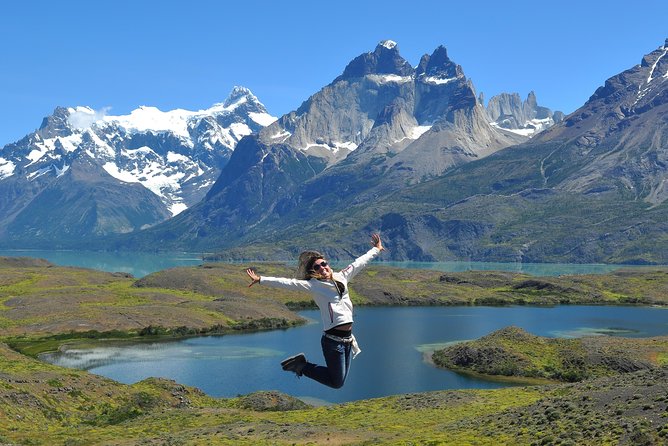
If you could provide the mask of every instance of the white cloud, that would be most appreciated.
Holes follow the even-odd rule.
[[[88,107],[77,107],[70,110],[70,114],[68,118],[68,122],[73,128],[82,130],[90,128],[94,123],[103,119],[108,113],[111,107],[105,107],[100,110],[94,110]]]

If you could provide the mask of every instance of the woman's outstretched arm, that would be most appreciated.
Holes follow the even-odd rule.
[[[382,251],[384,250],[381,239],[379,234],[373,234],[371,238],[371,242],[373,246],[367,253],[357,258],[349,265],[340,272],[342,273],[347,280],[350,280],[363,268],[376,256]]]
[[[312,287],[312,284],[307,280],[292,279],[266,276],[263,277],[258,274],[254,268],[247,268],[246,273],[252,281],[249,285],[250,287],[257,283],[276,288],[303,290],[309,291]]]

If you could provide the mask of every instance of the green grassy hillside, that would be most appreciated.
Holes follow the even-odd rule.
[[[574,339],[559,339],[534,336],[517,327],[507,327],[477,340],[454,345],[435,352],[432,356],[434,363],[442,367],[488,375],[540,378],[571,382],[611,375],[652,369],[668,364],[668,337],[642,338],[626,338],[606,336],[592,336]]]

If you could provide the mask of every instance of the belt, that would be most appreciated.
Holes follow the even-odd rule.
[[[336,336],[325,332],[324,331],[323,336],[329,339],[342,343],[351,343],[354,341],[354,337],[351,335],[346,337],[342,337]]]

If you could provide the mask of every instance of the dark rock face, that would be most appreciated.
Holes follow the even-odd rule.
[[[421,59],[416,71],[416,76],[432,76],[445,79],[455,78],[464,75],[461,67],[450,60],[447,53],[447,49],[443,46],[439,46],[432,54],[431,56],[424,55]]]
[[[52,115],[44,118],[40,127],[37,133],[41,138],[49,138],[59,136],[68,136],[72,134],[72,129],[68,122],[68,120],[70,113],[65,107],[57,107]]]
[[[379,43],[374,52],[362,54],[349,63],[344,70],[343,74],[335,79],[334,83],[343,80],[359,78],[369,74],[393,74],[401,76],[410,76],[413,70],[409,63],[400,56],[396,43],[388,40]]]
[[[449,60],[446,49],[441,46],[434,51],[430,56],[424,54],[416,71],[416,94],[415,115],[418,123],[433,123],[444,117],[452,122],[455,111],[473,109],[477,103],[473,87],[464,75],[462,67]]]

